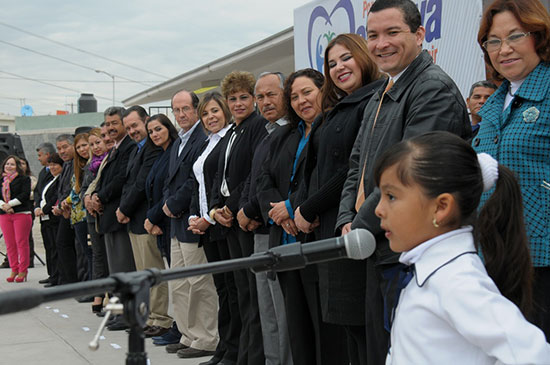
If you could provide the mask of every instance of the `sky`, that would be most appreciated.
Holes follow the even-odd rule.
[[[54,115],[58,109],[77,112],[77,102],[81,93],[93,93],[98,101],[98,112],[112,104],[113,84],[111,75],[115,76],[115,103],[120,106],[122,100],[148,88],[275,34],[293,25],[293,11],[311,0],[253,0],[178,0],[68,1],[53,0],[47,1],[32,0],[24,1],[0,0],[0,110],[2,114],[19,115],[24,104],[32,106],[35,115]],[[105,73],[95,73],[98,69]]]

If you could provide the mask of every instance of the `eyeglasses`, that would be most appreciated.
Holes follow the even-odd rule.
[[[505,41],[508,46],[512,46],[518,44],[526,38],[532,34],[529,32],[524,32],[520,33],[515,33],[503,39],[504,40],[499,39],[491,39],[486,41],[481,45],[485,48],[487,52],[495,52],[501,49],[502,42]]]
[[[188,106],[184,106],[182,109],[178,108],[172,109],[172,113],[175,115],[182,113],[187,113],[191,111],[192,109],[192,108]]]

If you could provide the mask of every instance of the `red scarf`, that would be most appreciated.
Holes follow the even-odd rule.
[[[11,199],[10,187],[10,183],[18,176],[18,172],[10,173],[12,174],[8,173],[5,172],[1,175],[3,176],[2,189],[2,194],[5,202],[8,203]]]

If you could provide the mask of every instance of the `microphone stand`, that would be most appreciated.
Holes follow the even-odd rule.
[[[72,298],[80,296],[101,294],[107,291],[116,293],[123,304],[123,315],[130,328],[126,365],[147,365],[147,354],[145,350],[145,337],[143,331],[149,312],[149,304],[150,288],[160,282],[207,274],[214,274],[243,269],[261,267],[267,269],[274,268],[284,255],[268,251],[248,257],[167,270],[149,269],[141,271],[114,274],[107,278],[77,283],[62,285],[46,289],[24,289],[6,293],[0,297],[0,315],[31,309],[43,303],[63,299]],[[293,253],[302,252],[297,242],[297,246]],[[101,333],[101,327],[97,334]]]

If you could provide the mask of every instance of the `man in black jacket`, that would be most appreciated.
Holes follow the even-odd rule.
[[[254,253],[264,252],[269,249],[269,226],[264,225],[259,204],[256,195],[256,182],[260,175],[270,147],[270,134],[279,127],[288,123],[285,118],[286,110],[283,97],[284,77],[280,72],[264,72],[258,76],[255,87],[255,97],[258,108],[261,114],[268,122],[265,127],[269,134],[263,140],[255,150],[250,174],[245,185],[241,199],[240,209],[237,215],[239,225],[243,231],[254,231]],[[279,282],[276,276],[268,279],[268,273],[256,273],[256,285],[265,359],[267,364],[293,364],[290,348],[284,300]]]
[[[59,217],[59,222],[56,242],[57,258],[58,256],[59,283],[64,284],[78,281],[76,264],[75,235],[74,230],[71,225],[69,215],[63,214],[62,203],[69,195],[71,190],[71,179],[74,173],[73,165],[74,149],[74,136],[67,134],[61,134],[56,139],[56,144],[59,156],[63,159],[64,163],[62,172],[59,178],[57,197],[58,205],[53,208],[53,214]],[[58,283],[49,283],[55,285]]]
[[[373,171],[377,157],[394,144],[417,135],[434,130],[446,130],[467,139],[471,134],[466,107],[458,88],[448,75],[433,63],[431,56],[421,48],[426,31],[421,24],[421,15],[415,4],[409,0],[378,0],[372,5],[367,21],[367,39],[370,55],[382,71],[386,72],[390,77],[385,86],[371,98],[365,109],[362,124],[350,156],[350,168],[342,194],[336,227],[344,234],[355,228],[365,228],[372,232],[377,240],[376,253],[367,260],[366,311],[367,345],[367,361],[370,365],[383,363],[388,350],[389,334],[384,328],[383,288],[388,284],[382,277],[382,272],[397,267],[399,254],[392,252],[380,226],[380,221],[374,212],[381,193],[375,186]],[[386,302],[391,303],[392,298],[388,297]],[[386,308],[390,313],[392,308]]]
[[[110,273],[134,271],[135,267],[131,245],[125,224],[119,223],[116,218],[116,210],[119,206],[123,187],[126,181],[126,170],[130,157],[137,145],[128,137],[122,122],[122,116],[125,108],[119,107],[110,107],[105,112],[105,125],[111,138],[115,141],[115,145],[108,155],[100,179],[92,196],[95,210],[101,213],[97,216],[98,224],[98,232],[104,234]]]
[[[35,216],[38,216],[37,209],[40,209],[40,203],[42,199],[42,192],[44,188],[53,178],[47,166],[48,164],[48,159],[55,151],[55,147],[50,142],[45,142],[38,145],[36,149],[37,153],[37,158],[43,167],[39,173],[37,183],[33,193],[34,199],[34,204]],[[40,218],[41,228],[41,233],[46,254],[46,262],[48,278],[39,281],[40,284],[47,284],[51,282],[57,283],[58,279],[57,262],[57,253],[55,249],[55,243],[45,231],[45,227],[49,222],[44,218]]]
[[[116,212],[118,222],[127,225],[129,237],[132,244],[132,249],[137,270],[143,270],[149,268],[165,269],[165,267],[161,254],[157,246],[156,236],[148,234],[144,227],[144,223],[148,206],[145,190],[145,182],[151,168],[162,149],[151,143],[146,143],[147,139],[146,122],[149,114],[140,106],[132,106],[126,110],[123,116],[123,124],[130,138],[138,145],[131,155],[126,170],[126,182],[123,188],[119,207]],[[168,314],[168,282],[163,282],[150,289],[150,309],[149,318],[144,332],[147,337],[158,336],[167,332],[172,323],[172,318]]]
[[[199,237],[188,230],[188,220],[193,186],[192,167],[200,153],[201,148],[206,140],[206,136],[201,125],[197,113],[199,99],[193,92],[181,91],[172,96],[172,109],[177,122],[180,127],[179,137],[174,143],[170,155],[168,176],[165,182],[163,211],[171,220],[171,267],[183,267],[206,263],[207,259],[203,247],[199,247]],[[182,334],[179,344],[173,344],[166,347],[167,352],[172,352],[183,358],[189,358],[213,355],[218,342],[217,323],[217,306],[218,300],[212,276],[209,274],[172,281],[172,297],[174,308],[174,316],[179,330]]]

